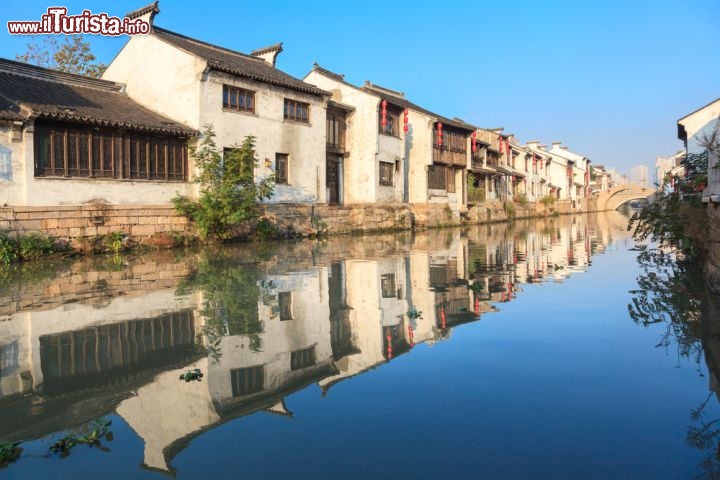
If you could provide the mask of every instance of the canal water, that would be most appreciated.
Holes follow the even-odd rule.
[[[712,337],[712,311],[703,310],[703,296],[673,263],[637,263],[638,251],[626,230],[627,216],[613,212],[426,232],[233,246],[189,252],[158,252],[132,258],[107,256],[28,265],[0,273],[0,452],[5,458],[1,478],[318,478],[665,479],[712,478],[719,469],[720,411],[715,367],[720,351]]]

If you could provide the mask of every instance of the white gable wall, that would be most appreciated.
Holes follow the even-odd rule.
[[[103,75],[103,79],[124,83],[129,97],[145,107],[162,114],[177,122],[198,130],[201,126],[199,113],[200,99],[200,83],[205,67],[204,61],[165,42],[151,34],[133,36],[113,60]]]

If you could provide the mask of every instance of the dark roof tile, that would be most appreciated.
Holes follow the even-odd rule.
[[[24,119],[34,117],[78,122],[113,127],[184,136],[196,134],[196,131],[173,121],[138,104],[122,92],[123,85],[113,82],[54,71],[0,58],[0,118],[13,119]]]
[[[177,47],[205,60],[210,68],[242,77],[282,87],[317,96],[330,96],[328,92],[306,83],[279,70],[270,65],[262,59],[194,39],[154,26],[153,33],[159,38]]]
[[[430,111],[410,102],[402,96],[402,92],[397,92],[366,82],[362,90],[385,99],[389,102],[400,107],[414,110],[436,118],[445,125],[451,126],[471,132],[475,130],[475,127],[463,121],[453,120]]]

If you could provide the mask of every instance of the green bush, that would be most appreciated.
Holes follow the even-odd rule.
[[[67,246],[61,244],[57,244],[54,240],[41,233],[17,234],[12,234],[7,231],[0,231],[0,265],[7,265],[12,262],[17,260],[24,261],[34,260],[50,254],[66,250]]]
[[[35,233],[31,233],[32,234],[18,236],[18,252],[21,259],[26,260],[31,260],[52,253],[54,250],[54,241],[43,234]]]
[[[0,232],[0,264],[4,264],[6,265],[15,260],[17,255],[17,251],[16,242],[5,232]]]
[[[238,226],[243,222],[257,219],[259,215],[257,201],[271,197],[274,186],[274,177],[270,176],[255,184],[254,170],[258,162],[254,148],[255,137],[247,136],[242,145],[234,146],[223,156],[215,141],[215,133],[209,124],[202,133],[199,145],[191,145],[190,151],[199,172],[194,180],[201,185],[200,199],[196,201],[187,197],[180,196],[173,198],[173,204],[179,213],[190,218],[194,222],[201,239],[224,240],[236,236]]]
[[[261,218],[257,223],[257,233],[262,241],[278,237],[279,233],[279,229],[277,225],[270,220],[266,218]]]
[[[540,202],[547,207],[548,207],[554,204],[556,200],[554,196],[550,195],[546,195],[540,199]]]

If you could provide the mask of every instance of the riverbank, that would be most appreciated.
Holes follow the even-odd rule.
[[[123,205],[90,204],[79,206],[31,207],[0,207],[0,263],[18,260],[28,260],[54,253],[73,254],[114,253],[140,248],[159,249],[178,247],[200,242],[191,221],[166,205]],[[539,203],[486,202],[472,206],[465,212],[454,212],[445,204],[434,203],[420,204],[376,204],[343,206],[274,204],[261,206],[259,221],[245,224],[238,229],[238,238],[266,240],[272,238],[307,238],[320,236],[435,228],[504,222],[523,219],[552,217],[557,215],[595,211],[594,201],[590,199],[583,205],[574,206],[568,201],[547,205]]]
[[[707,208],[708,218],[708,230],[704,245],[705,254],[704,269],[708,285],[714,294],[720,294],[720,206],[717,204],[709,204]]]

